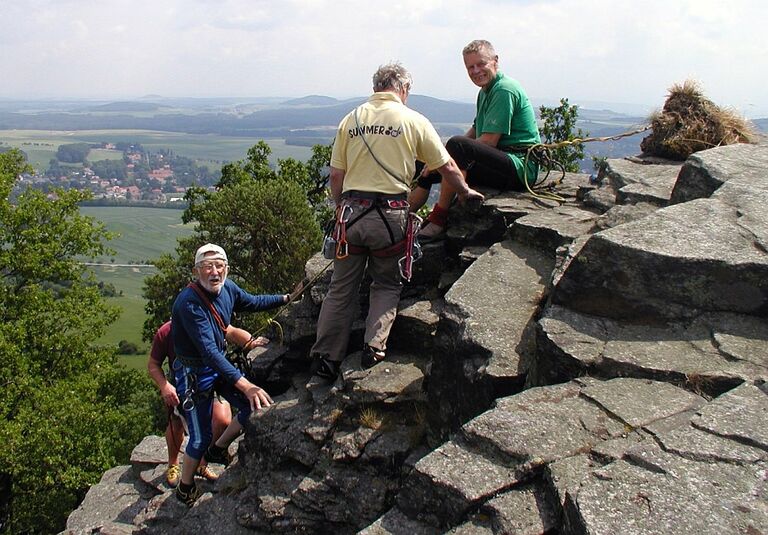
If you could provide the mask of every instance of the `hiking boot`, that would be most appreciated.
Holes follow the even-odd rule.
[[[181,474],[181,470],[179,464],[169,464],[166,473],[166,481],[169,487],[174,488],[178,485]]]
[[[177,499],[189,507],[192,507],[195,501],[200,497],[202,493],[201,489],[194,482],[192,488],[188,492],[184,492],[181,488],[181,485],[176,487],[175,495]]]
[[[332,361],[323,356],[314,358],[312,378],[318,378],[323,382],[334,382],[338,375],[341,364],[340,362]]]
[[[196,471],[196,475],[200,476],[208,481],[212,482],[216,481],[220,476],[214,472],[209,466],[208,464],[198,466]]]
[[[223,465],[226,467],[231,463],[232,459],[228,452],[228,449],[219,447],[214,444],[212,444],[207,450],[204,455],[204,457],[207,463],[214,463]]]
[[[429,221],[426,221],[422,227],[418,234],[419,241],[426,243],[432,241],[440,240],[445,237],[445,227]]]
[[[374,366],[385,359],[385,352],[381,350],[376,349],[366,344],[363,350],[361,358],[361,365],[363,369],[368,369]]]

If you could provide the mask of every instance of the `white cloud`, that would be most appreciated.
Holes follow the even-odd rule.
[[[768,81],[765,47],[760,40],[768,10],[762,1],[736,0],[726,3],[712,0],[650,1],[564,0],[534,1],[394,0],[388,3],[366,3],[348,0],[135,0],[129,3],[116,0],[29,0],[8,3],[0,20],[0,67],[6,74],[0,96],[75,96],[134,97],[149,93],[171,95],[298,96],[318,93],[341,97],[366,94],[370,89],[370,76],[379,64],[397,58],[413,71],[415,92],[445,98],[472,99],[476,91],[465,75],[459,51],[470,39],[485,38],[496,44],[503,70],[521,81],[533,98],[634,102],[660,106],[670,84],[689,78],[699,79],[706,94],[716,102],[736,106],[748,113],[755,108],[768,109],[763,89]]]

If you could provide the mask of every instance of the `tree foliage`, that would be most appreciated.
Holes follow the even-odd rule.
[[[313,147],[313,157],[305,164],[292,159],[278,160],[278,171],[270,167],[268,159],[271,150],[265,142],[261,141],[248,150],[247,159],[223,165],[221,179],[213,192],[200,188],[190,188],[185,196],[189,204],[183,215],[184,223],[196,223],[194,236],[179,240],[175,253],[163,255],[155,263],[158,273],[145,280],[144,296],[147,300],[146,310],[150,317],[144,324],[143,338],[149,342],[158,327],[169,318],[172,305],[177,294],[190,281],[194,250],[206,242],[216,243],[227,251],[231,277],[243,288],[253,293],[287,293],[303,276],[304,265],[310,256],[319,250],[321,237],[319,218],[327,217],[325,186],[330,147]],[[245,327],[256,328],[260,319],[245,318]]]
[[[86,143],[75,143],[71,144],[63,144],[58,147],[56,157],[60,162],[71,163],[81,163],[85,161],[89,152],[90,152],[91,146]]]
[[[102,225],[80,215],[78,205],[89,193],[57,190],[55,201],[32,189],[22,192],[12,204],[8,198],[18,176],[26,167],[18,151],[0,155],[0,268],[0,436],[0,494],[8,499],[0,504],[0,531],[14,533],[47,533],[61,530],[67,515],[107,468],[126,460],[131,447],[151,429],[151,400],[145,377],[116,368],[114,352],[94,345],[117,315],[117,310],[106,305],[92,276],[77,259],[105,254],[104,240],[110,237]]]
[[[585,138],[590,134],[576,127],[578,116],[578,105],[569,105],[568,98],[561,98],[559,106],[551,108],[544,106],[540,106],[540,116],[543,122],[540,132],[542,137],[542,142],[546,144]],[[584,143],[574,143],[551,150],[553,159],[558,162],[569,172],[579,172],[579,161],[584,158]]]

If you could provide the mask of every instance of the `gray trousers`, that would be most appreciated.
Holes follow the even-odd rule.
[[[377,257],[370,254],[351,254],[344,259],[334,259],[334,270],[328,293],[323,301],[317,325],[317,338],[309,354],[326,356],[331,361],[342,361],[346,355],[352,324],[358,311],[357,303],[360,284],[366,268],[372,279],[370,290],[369,308],[365,325],[364,343],[380,350],[386,350],[386,344],[396,313],[402,287],[402,282],[398,267],[398,261],[402,254],[386,257]],[[347,239],[349,244],[375,250],[390,247],[394,243],[380,213],[375,207],[347,229]],[[403,240],[408,214],[408,209],[391,209],[380,206],[379,210],[386,220],[396,243]],[[345,201],[352,209],[350,221],[357,219],[368,208],[358,200],[352,199]]]

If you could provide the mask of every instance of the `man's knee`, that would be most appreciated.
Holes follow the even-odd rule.
[[[471,139],[465,136],[461,135],[457,135],[451,137],[446,143],[446,149],[451,157],[455,158],[465,153],[465,147],[467,143],[472,141]]]

